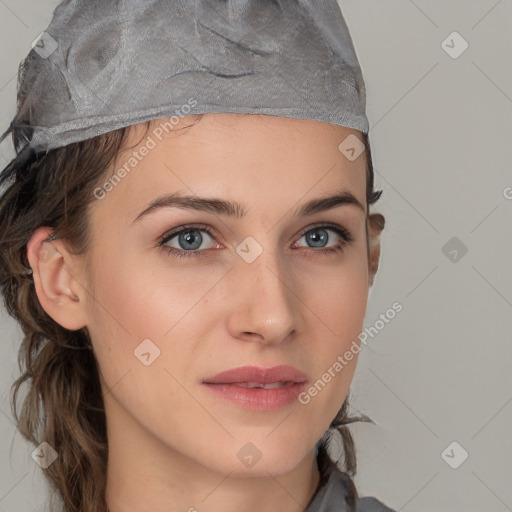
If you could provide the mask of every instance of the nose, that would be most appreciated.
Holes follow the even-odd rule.
[[[291,274],[277,255],[269,250],[265,250],[253,263],[248,263],[241,258],[236,262],[235,267],[230,274],[230,288],[229,313],[227,325],[230,334],[235,338],[246,341],[255,341],[263,344],[276,345],[286,340],[302,329],[299,324],[301,317],[299,308],[301,303],[293,286]]]

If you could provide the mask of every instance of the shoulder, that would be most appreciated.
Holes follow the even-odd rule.
[[[348,512],[347,499],[349,493],[348,488],[350,485],[350,478],[345,473],[334,471],[329,477],[326,483],[318,489],[315,495],[309,504],[305,512]],[[356,499],[356,512],[396,512],[381,501],[374,497],[367,496],[365,497],[360,497]]]

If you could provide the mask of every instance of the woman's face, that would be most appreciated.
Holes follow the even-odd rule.
[[[162,134],[157,120],[146,136],[141,124],[131,135],[130,145],[141,143],[121,154],[113,171],[120,179],[111,180],[90,208],[92,239],[82,283],[91,282],[89,293],[82,293],[88,328],[101,372],[110,438],[129,443],[135,452],[171,455],[223,473],[254,475],[281,474],[296,467],[311,452],[344,401],[356,367],[357,351],[343,365],[340,360],[360,334],[366,309],[369,283],[366,237],[365,154],[351,161],[337,148],[350,135],[362,140],[360,132],[315,121],[235,114],[209,114],[193,127]],[[288,389],[250,389],[225,382],[225,386],[203,383],[220,372],[244,366],[267,368],[286,365],[302,373],[294,380],[307,382]],[[331,201],[330,208],[301,211],[308,202],[350,193],[356,201]],[[171,198],[192,198],[183,206],[171,205]],[[292,377],[276,375],[271,382]],[[178,127],[191,124],[184,117]],[[198,201],[216,199],[215,205]],[[351,242],[345,241],[343,232],[348,232]],[[190,232],[178,233],[186,224]]]

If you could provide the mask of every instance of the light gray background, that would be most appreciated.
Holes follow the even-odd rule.
[[[507,1],[385,0],[339,0],[353,38],[367,85],[370,134],[378,187],[385,189],[377,209],[386,216],[379,273],[371,293],[365,325],[370,326],[397,300],[404,309],[363,348],[352,387],[353,409],[370,415],[378,426],[364,424],[351,426],[357,443],[359,471],[355,479],[360,495],[374,495],[401,512],[470,511],[500,512],[512,509],[512,379],[509,366],[512,360],[512,272],[510,268],[512,249],[512,198],[512,175],[510,163],[510,140],[512,133],[512,3]],[[0,512],[41,511],[47,497],[40,469],[30,458],[31,447],[15,432],[8,403],[10,385],[17,375],[15,359],[21,331],[2,309],[0,355]],[[2,132],[14,114],[17,66],[35,38],[47,27],[57,0],[0,0],[0,95]],[[454,60],[443,49],[441,43],[456,30],[470,45],[461,56]],[[455,440],[470,454],[465,462],[453,470],[440,455]],[[465,255],[453,263],[441,249],[454,236],[469,249]],[[12,154],[10,142],[2,145],[0,157],[2,168]],[[461,452],[458,448],[448,454],[456,461]]]

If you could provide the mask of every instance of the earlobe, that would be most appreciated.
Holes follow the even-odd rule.
[[[385,219],[383,215],[378,213],[368,215],[368,233],[369,237],[368,258],[368,266],[369,286],[373,286],[374,279],[378,269],[380,257],[380,235],[385,225]]]
[[[27,256],[31,268],[36,294],[43,309],[58,323],[65,328],[71,330],[77,330],[87,325],[83,289],[72,274],[70,270],[71,266],[71,256],[60,240],[48,240],[53,230],[48,227],[40,227],[33,233],[27,245]]]

